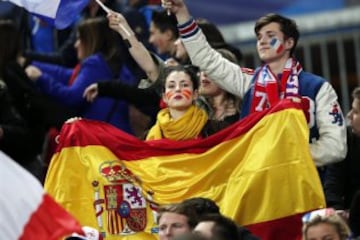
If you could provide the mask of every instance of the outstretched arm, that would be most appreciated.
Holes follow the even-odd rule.
[[[132,29],[131,29],[123,15],[119,13],[111,11],[108,15],[109,23],[110,28],[111,28],[117,32],[122,36],[123,40],[128,42],[129,48],[130,53],[134,59],[145,72],[150,80],[153,82],[157,80],[159,73],[158,67],[151,56],[149,52],[145,47],[136,37]]]
[[[211,47],[195,20],[191,16],[183,0],[162,0],[162,6],[175,14],[178,22],[178,27],[181,39],[191,60],[192,64],[198,66],[202,71],[206,72],[211,79],[223,89],[239,97],[243,97],[250,85],[253,73],[240,68],[237,64],[233,63],[221,56],[221,54]]]

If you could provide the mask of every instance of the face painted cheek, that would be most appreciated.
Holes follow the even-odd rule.
[[[170,91],[166,93],[165,94],[166,98],[169,99],[170,99],[174,96],[175,92],[171,91]]]
[[[273,50],[277,53],[279,53],[284,49],[284,45],[283,44],[280,40],[276,38],[272,38],[270,42],[270,45]]]
[[[190,100],[192,95],[192,92],[190,90],[184,89],[182,90],[181,91],[182,95],[188,100]]]

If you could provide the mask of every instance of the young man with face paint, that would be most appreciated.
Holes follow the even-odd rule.
[[[330,84],[324,79],[319,76],[303,71],[299,62],[292,56],[299,37],[299,33],[295,22],[282,16],[274,14],[269,14],[262,17],[255,23],[255,32],[257,39],[257,52],[263,64],[254,71],[247,69],[241,68],[236,64],[232,63],[225,59],[208,44],[205,37],[195,21],[191,16],[183,0],[162,0],[162,6],[170,10],[177,17],[180,35],[193,64],[199,67],[222,88],[235,95],[239,96],[243,99],[242,118],[254,112],[259,112],[276,104],[280,99],[289,98],[301,103],[308,122],[310,133],[310,148],[314,162],[318,167],[343,160],[347,152],[346,141],[346,128],[336,93]]]

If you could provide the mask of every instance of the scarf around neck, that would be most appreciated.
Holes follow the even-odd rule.
[[[199,136],[208,119],[207,113],[202,109],[193,105],[186,112],[182,117],[176,120],[172,119],[168,108],[160,110],[157,116],[157,120],[154,126],[150,130],[145,140],[153,140],[165,138],[173,140],[186,140],[195,138]]]
[[[286,63],[280,80],[274,74],[269,68],[267,64],[261,67],[258,73],[254,77],[256,78],[255,81],[251,107],[250,109],[250,113],[262,111],[274,105],[284,98],[288,98],[292,99],[297,102],[301,100],[299,92],[299,81],[298,77],[302,70],[302,67],[299,62],[292,58],[289,58]]]

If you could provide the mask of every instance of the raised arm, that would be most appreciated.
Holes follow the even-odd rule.
[[[162,6],[175,14],[178,22],[178,27],[181,39],[191,60],[192,64],[198,66],[203,71],[217,84],[223,89],[239,97],[244,97],[245,92],[247,91],[251,82],[253,72],[240,68],[239,65],[235,64],[224,58],[214,49],[210,46],[201,30],[194,19],[191,16],[183,0],[162,0]]]
[[[121,35],[124,41],[126,41],[129,47],[129,51],[134,59],[145,72],[150,80],[153,82],[156,81],[159,75],[159,71],[158,67],[151,56],[149,52],[145,47],[136,37],[133,31],[128,24],[126,20],[122,14],[113,11],[108,14],[109,26]]]
[[[162,0],[162,6],[169,11],[170,11],[176,15],[178,22],[180,25],[187,22],[191,19],[191,16],[183,0]]]

